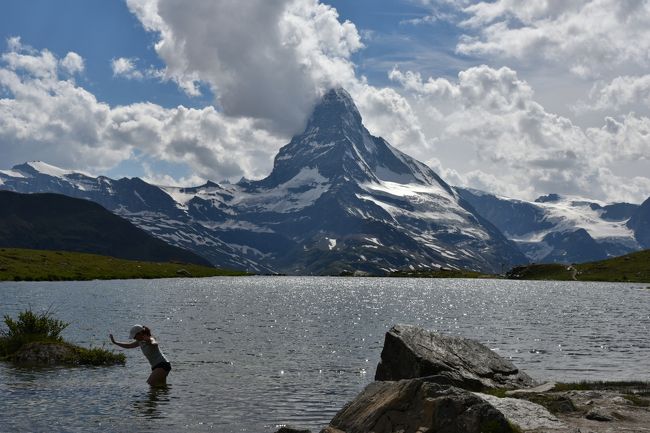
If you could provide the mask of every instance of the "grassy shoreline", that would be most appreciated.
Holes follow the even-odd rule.
[[[603,282],[650,283],[650,250],[644,250],[613,258],[599,261],[571,265],[554,263],[548,264],[532,264],[519,266],[512,269],[504,275],[488,274],[465,270],[440,269],[428,270],[406,270],[394,272],[387,275],[388,277],[419,278],[462,278],[485,279],[533,280],[554,281],[580,281]]]
[[[511,279],[530,280],[576,281],[650,283],[650,250],[644,250],[613,258],[599,261],[571,265],[561,264],[533,264],[515,268],[508,272],[507,277]]]
[[[72,281],[95,280],[124,279],[144,279],[190,277],[235,276],[248,275],[244,272],[240,271],[220,269],[197,265],[180,263],[164,263],[127,260],[93,254],[69,252],[11,248],[0,248],[0,281]]]

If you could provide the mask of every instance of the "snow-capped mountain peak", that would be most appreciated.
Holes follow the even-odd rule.
[[[28,168],[35,173],[50,173],[25,181],[0,174],[0,182],[5,182],[3,188],[23,192],[49,191],[90,199],[123,216],[154,235],[203,255],[217,265],[267,272],[331,274],[347,269],[378,273],[405,268],[429,268],[434,267],[467,268],[486,271],[500,271],[503,265],[522,263],[526,259],[497,229],[477,214],[429,167],[393,147],[383,139],[369,134],[350,95],[344,89],[334,89],[327,92],[315,107],[303,132],[295,136],[276,156],[271,174],[261,181],[242,181],[232,185],[209,183],[191,188],[155,186],[138,179],[91,178],[40,165]]]

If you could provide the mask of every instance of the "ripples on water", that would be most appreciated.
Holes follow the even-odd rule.
[[[139,349],[127,351],[126,367],[22,369],[0,364],[0,426],[2,431],[153,431],[274,432],[280,424],[291,423],[319,431],[343,405],[373,379],[386,330],[398,322],[478,339],[538,379],[578,380],[583,379],[650,379],[648,328],[650,324],[650,291],[638,285],[591,283],[532,282],[485,280],[367,279],[298,277],[223,278],[59,283],[0,283],[0,315],[13,315],[29,306],[37,310],[53,306],[56,316],[73,324],[64,332],[65,338],[82,345],[109,346],[107,335],[112,331],[118,340],[126,340],[129,327],[137,321],[151,326],[173,366],[167,389],[151,391],[145,382],[150,369]]]

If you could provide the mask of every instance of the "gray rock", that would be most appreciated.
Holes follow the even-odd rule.
[[[311,433],[311,431],[307,429],[303,429],[290,426],[284,426],[275,432],[278,433]]]
[[[443,433],[453,433],[457,432],[470,433],[490,432],[495,433],[514,431],[502,413],[486,401],[470,392],[454,387],[428,382],[426,378],[408,380],[375,382],[370,384],[351,402],[344,407],[320,433],[390,433],[394,432],[407,433],[432,432]]]
[[[594,409],[593,409],[587,413],[585,417],[586,418],[590,420],[598,421],[603,422],[609,422],[614,421],[614,418],[598,410]]]
[[[514,398],[500,398],[489,395],[476,393],[478,396],[488,402],[503,414],[511,423],[515,424],[525,431],[537,429],[554,430],[564,429],[567,427],[560,420],[541,405],[525,400]]]
[[[556,385],[556,382],[546,382],[538,386],[530,388],[518,389],[506,391],[506,396],[519,396],[529,394],[542,393],[550,391],[554,389]]]
[[[460,337],[447,336],[408,325],[396,325],[386,333],[384,346],[381,355],[381,360],[377,368],[375,380],[396,380],[429,376],[435,376],[438,383],[449,384],[473,391],[480,391],[485,389],[502,388],[514,389],[535,386],[534,381],[510,362],[477,341]]]

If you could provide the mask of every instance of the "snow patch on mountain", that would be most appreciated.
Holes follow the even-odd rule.
[[[48,175],[54,177],[64,178],[67,175],[74,173],[73,171],[61,169],[61,168],[51,165],[41,161],[32,161],[25,164],[31,167],[38,172],[42,174]]]
[[[229,219],[223,222],[207,221],[197,221],[197,223],[206,228],[213,230],[217,229],[226,231],[231,230],[238,230],[251,232],[258,233],[274,233],[274,230],[246,221],[235,220],[233,219]]]
[[[26,176],[20,172],[16,170],[0,170],[0,174],[10,177],[15,178],[26,178]]]
[[[250,192],[240,189],[233,200],[232,205],[239,207],[248,211],[286,213],[298,211],[314,204],[314,202],[330,189],[329,179],[322,176],[317,168],[306,167],[300,170],[298,174],[289,180],[273,188],[266,189],[259,191]]]
[[[183,209],[187,209],[187,203],[197,195],[193,193],[185,192],[183,187],[178,187],[160,186],[161,190],[168,194],[179,206],[179,208]]]
[[[552,229],[529,233],[524,236],[512,238],[516,241],[529,242],[538,242],[551,232],[567,232],[582,228],[588,232],[591,237],[597,240],[602,239],[617,238],[634,240],[634,232],[626,226],[627,219],[622,221],[609,221],[602,219],[603,210],[599,208],[593,209],[591,203],[606,207],[606,203],[595,201],[589,201],[581,198],[565,196],[560,196],[560,200],[551,202],[529,202],[543,210],[545,214],[545,219],[553,224]]]

